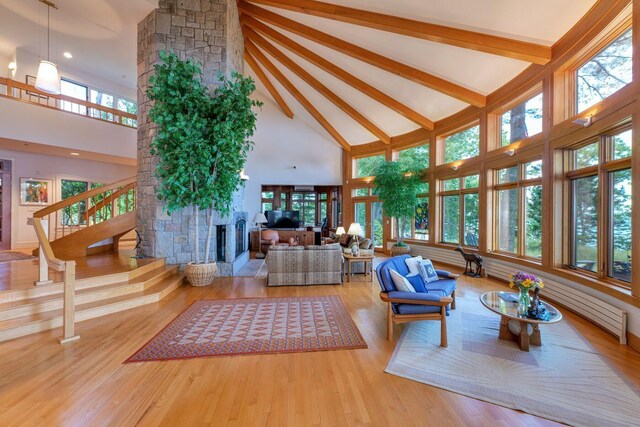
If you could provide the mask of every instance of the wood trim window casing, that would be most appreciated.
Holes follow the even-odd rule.
[[[478,175],[478,183],[480,183],[480,175],[478,171],[477,173],[468,173],[460,177],[442,179],[438,181],[438,197],[440,201],[439,207],[440,211],[440,233],[438,243],[445,245],[459,245],[470,248],[476,249],[480,246],[468,245],[465,241],[465,203],[464,196],[470,194],[477,194],[480,199],[480,184],[476,187],[466,188],[465,183],[465,178]],[[458,210],[459,214],[458,221],[458,243],[444,241],[444,197],[448,196],[458,196]],[[444,190],[445,182],[452,179],[459,179],[459,189],[455,190]],[[480,218],[480,208],[478,205],[478,243],[480,240],[480,234],[482,234],[482,224]]]

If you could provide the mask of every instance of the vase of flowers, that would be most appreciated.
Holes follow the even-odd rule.
[[[530,290],[544,287],[542,280],[536,276],[532,274],[525,273],[521,271],[518,271],[512,275],[509,285],[511,287],[517,287],[519,291],[518,300],[518,314],[521,316],[526,316],[531,304],[531,298],[529,292]]]

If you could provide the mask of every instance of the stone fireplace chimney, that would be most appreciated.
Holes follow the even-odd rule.
[[[148,117],[149,101],[146,94],[149,78],[153,73],[153,66],[160,61],[158,53],[164,50],[175,52],[182,59],[191,59],[202,64],[204,81],[211,90],[217,85],[219,71],[230,76],[232,71],[243,72],[243,41],[236,0],[159,0],[159,7],[148,15],[138,26],[138,172],[137,229],[142,239],[142,253],[147,256],[166,257],[168,264],[183,264],[193,261],[193,242],[195,231],[192,211],[175,212],[171,216],[167,215],[162,202],[157,199],[155,191],[158,182],[154,175],[157,159],[150,154],[150,144],[155,133],[155,126]],[[233,264],[236,259],[235,225],[243,205],[244,189],[234,194],[233,213],[227,218],[215,217],[216,226],[226,225],[225,262]],[[221,272],[225,275],[233,274],[233,269],[221,265]],[[206,224],[205,214],[201,214],[200,223]],[[216,249],[216,243],[212,242],[212,247]],[[217,260],[214,252],[212,259]]]

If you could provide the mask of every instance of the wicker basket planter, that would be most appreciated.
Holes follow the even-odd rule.
[[[392,256],[396,256],[410,253],[410,246],[407,245],[403,246],[399,246],[393,245],[391,248],[391,252]]]
[[[188,263],[185,268],[185,274],[189,282],[193,286],[199,287],[211,285],[213,281],[217,272],[217,264],[215,263],[201,264]]]

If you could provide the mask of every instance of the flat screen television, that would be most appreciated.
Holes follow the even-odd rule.
[[[277,229],[290,228],[298,228],[300,225],[299,215],[299,211],[291,211],[273,210],[271,211],[266,211],[267,223],[267,228]]]

